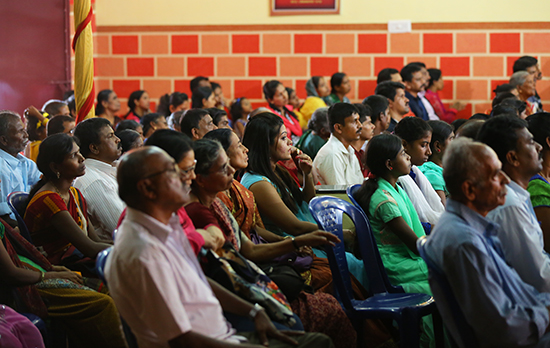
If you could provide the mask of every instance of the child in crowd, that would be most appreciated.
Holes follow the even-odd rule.
[[[432,129],[432,136],[430,144],[431,155],[430,155],[429,160],[419,167],[420,171],[424,174],[434,189],[441,199],[444,206],[445,204],[448,193],[443,176],[443,172],[442,161],[445,150],[455,136],[452,128],[448,123],[441,121],[432,120],[427,122]]]
[[[424,174],[417,168],[427,162],[432,153],[429,145],[432,137],[432,130],[427,122],[418,117],[406,117],[399,122],[395,128],[395,134],[402,139],[404,149],[410,155],[412,167],[409,175],[403,176],[399,178],[399,182],[413,203],[414,207],[425,227],[428,233],[431,229],[431,225],[435,225],[439,219],[445,208],[440,198],[437,194]]]
[[[245,97],[241,97],[236,99],[231,106],[230,111],[233,124],[233,128],[236,134],[242,139],[244,133],[244,129],[248,121],[248,115],[253,111],[250,101]]]
[[[25,156],[30,159],[36,162],[37,157],[39,152],[39,147],[41,143],[47,136],[47,131],[46,127],[48,120],[44,115],[33,106],[30,106],[25,110],[24,115],[27,121],[26,128],[28,136],[29,143],[25,149]]]
[[[392,284],[402,286],[406,293],[421,293],[432,294],[428,281],[428,267],[418,254],[416,241],[421,237],[426,235],[416,210],[407,194],[397,183],[400,178],[408,177],[411,167],[411,157],[405,150],[400,138],[391,134],[382,134],[373,137],[368,144],[366,154],[366,164],[369,171],[369,180],[365,181],[354,197],[369,218],[380,255],[389,278]],[[431,320],[427,319],[422,321],[424,333],[421,337],[421,347],[427,347],[434,343]]]
[[[382,260],[392,284],[403,286],[406,292],[417,293],[431,293],[428,281],[427,266],[419,255],[416,246],[416,240],[425,234],[418,215],[405,191],[397,183],[398,179],[409,174],[411,166],[411,157],[405,150],[399,137],[388,134],[374,136],[367,146],[366,159],[366,164],[370,172],[369,179],[365,181],[354,197],[361,206],[369,218]]]

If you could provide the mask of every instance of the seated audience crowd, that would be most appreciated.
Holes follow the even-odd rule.
[[[352,89],[348,75],[338,71],[329,78],[313,75],[305,85],[307,98],[301,102],[295,90],[274,79],[263,84],[266,106],[254,109],[246,95],[232,101],[225,98],[221,85],[201,75],[189,81],[191,94],[167,91],[153,113],[147,90],[133,91],[128,97],[127,113],[123,116],[117,94],[108,88],[97,93],[96,116],[76,123],[70,108],[75,100],[48,100],[40,110],[30,105],[22,116],[10,110],[0,111],[0,247],[2,320],[20,328],[9,335],[0,329],[0,343],[15,341],[22,346],[44,347],[52,345],[21,313],[30,313],[48,320],[48,334],[67,334],[69,347],[128,347],[187,347],[353,347],[361,341],[368,347],[394,347],[400,338],[391,322],[374,318],[355,327],[338,300],[325,248],[344,242],[354,298],[361,301],[373,296],[364,262],[354,254],[357,230],[344,228],[344,240],[319,229],[308,206],[320,185],[361,185],[353,196],[372,226],[372,236],[391,284],[402,287],[403,292],[433,294],[446,327],[445,346],[452,346],[468,327],[479,347],[550,347],[550,137],[550,114],[545,112],[535,86],[541,75],[537,59],[526,55],[515,62],[509,82],[497,87],[491,109],[464,120],[456,116],[466,105],[459,101],[444,106],[438,93],[444,88],[443,71],[413,61],[399,70],[390,68],[379,71],[376,90],[359,104],[352,104],[346,95]],[[435,347],[434,328],[430,317],[419,324],[421,347]],[[450,293],[444,292],[430,272],[436,272],[448,282]],[[104,269],[95,267],[99,254],[108,254]],[[457,326],[457,313],[465,322]]]

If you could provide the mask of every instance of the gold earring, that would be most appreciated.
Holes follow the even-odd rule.
[[[56,172],[57,177],[59,180],[60,176],[60,172]]]

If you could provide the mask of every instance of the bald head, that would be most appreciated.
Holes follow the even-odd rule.
[[[469,120],[461,126],[460,126],[456,132],[456,138],[463,137],[469,138],[473,140],[476,140],[479,132],[485,121],[477,119],[478,120]]]
[[[118,166],[117,174],[117,178],[119,189],[119,196],[128,206],[132,206],[136,199],[140,197],[139,191],[137,186],[139,181],[147,177],[164,169],[165,163],[173,161],[169,155],[163,150],[157,147],[151,146],[147,146],[130,151],[122,157]]]
[[[481,143],[473,141],[467,138],[458,138],[452,142],[450,146],[446,149],[443,161],[443,165],[444,169],[443,174],[447,188],[451,195],[451,198],[462,203],[479,214],[485,216],[492,210],[505,203],[507,190],[506,186],[510,181],[508,177],[501,169],[502,165],[498,158],[496,153],[489,147]]]
[[[451,142],[445,153],[443,160],[443,174],[447,188],[452,198],[461,201],[464,197],[462,190],[462,185],[464,181],[480,182],[484,180],[484,171],[481,169],[485,168],[491,157],[497,157],[493,150],[484,144],[476,142],[469,138],[465,137],[460,137]]]

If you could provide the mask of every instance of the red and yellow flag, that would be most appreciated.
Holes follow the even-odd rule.
[[[74,78],[77,118],[76,123],[88,118],[95,116],[94,103],[95,98],[94,81],[93,50],[93,40],[91,23],[93,15],[93,12],[90,0],[74,0],[74,20],[76,29],[72,45],[72,47],[75,52],[75,74]]]

